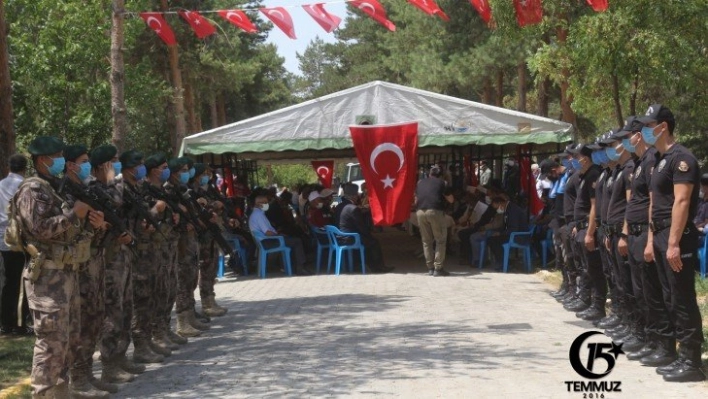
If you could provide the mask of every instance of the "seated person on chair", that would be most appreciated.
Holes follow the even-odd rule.
[[[309,225],[320,228],[323,228],[327,225],[334,225],[334,218],[326,202],[326,197],[316,191],[312,191],[309,196],[309,205],[307,215],[307,221]]]
[[[278,232],[270,223],[265,213],[269,208],[268,198],[264,195],[260,195],[255,198],[253,210],[249,218],[249,226],[251,230],[260,232],[267,236],[276,236],[281,235],[284,239],[285,245],[291,249],[293,273],[298,274],[306,274],[310,273],[305,268],[306,259],[302,241],[300,238],[285,235]],[[279,245],[276,240],[265,240],[263,243],[264,247],[269,248]]]
[[[495,209],[491,209],[487,204],[480,200],[480,195],[476,192],[468,192],[465,196],[465,201],[467,205],[464,213],[457,221],[454,231],[459,243],[459,264],[467,264],[469,260],[470,248],[470,237],[475,233],[479,231],[481,227],[490,222],[496,213]]]
[[[359,233],[362,244],[365,248],[365,256],[368,268],[375,273],[383,273],[390,272],[393,268],[386,267],[384,261],[381,246],[378,240],[372,235],[371,231],[367,226],[362,212],[358,205],[360,200],[358,192],[358,187],[354,184],[346,184],[343,189],[344,195],[342,202],[337,207],[341,207],[339,215],[339,228],[342,232],[351,233]],[[346,243],[347,237],[342,240]]]
[[[507,243],[512,232],[527,232],[529,228],[527,216],[523,209],[514,203],[502,197],[497,197],[492,200],[491,206],[496,209],[497,213],[503,216],[503,225],[501,229],[493,233],[488,239],[488,247],[498,261],[503,258],[503,244]],[[517,239],[517,243],[521,243],[528,242],[528,238]]]

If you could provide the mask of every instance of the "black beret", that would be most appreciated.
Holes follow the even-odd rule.
[[[173,158],[168,161],[168,167],[172,173],[174,173],[180,170],[183,166],[188,165],[185,158]]]
[[[141,164],[143,160],[143,154],[136,150],[130,150],[121,154],[119,158],[123,168],[132,168],[137,166]]]
[[[110,161],[116,156],[117,152],[117,148],[113,145],[107,144],[94,148],[91,152],[89,156],[90,162],[93,167],[95,167]]]
[[[144,163],[146,167],[147,171],[149,171],[167,162],[167,160],[166,155],[162,152],[158,152],[158,153],[151,155],[150,156],[146,158]]]
[[[193,168],[194,162],[191,158],[184,156],[186,157],[180,157],[179,159],[186,163],[189,169],[190,168],[191,170],[192,166]]]
[[[87,147],[83,145],[69,145],[64,148],[63,152],[64,160],[74,162],[78,158],[83,155],[88,153]]]
[[[30,154],[38,156],[41,155],[49,155],[61,152],[64,150],[65,144],[59,139],[55,137],[47,136],[39,136],[32,141],[29,146],[28,150]]]
[[[207,165],[203,163],[196,163],[194,164],[195,172],[195,177],[198,176],[199,176],[207,171]]]

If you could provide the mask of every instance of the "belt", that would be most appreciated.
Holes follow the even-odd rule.
[[[587,221],[577,221],[575,226],[577,230],[583,230],[588,228],[589,224],[589,222]]]
[[[666,218],[668,219],[652,220],[649,224],[650,230],[654,233],[656,233],[670,226],[671,224],[671,218]]]
[[[628,224],[628,228],[629,234],[634,236],[638,236],[649,230],[649,225],[644,223],[635,223],[633,224]]]
[[[79,265],[73,264],[67,264],[57,263],[52,260],[48,259],[45,259],[41,266],[41,269],[56,270],[77,270],[78,266]]]
[[[616,235],[622,232],[623,227],[623,223],[618,223],[616,224],[605,224],[604,226],[604,230],[606,234],[612,236],[612,235]]]

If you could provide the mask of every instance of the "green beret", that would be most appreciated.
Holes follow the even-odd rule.
[[[183,160],[187,165],[190,169],[194,166],[194,162],[191,158],[187,157],[180,157],[179,159]]]
[[[130,150],[121,154],[119,158],[123,168],[132,168],[137,166],[142,163],[144,157],[142,153],[136,150]]]
[[[83,145],[69,145],[64,148],[63,153],[65,160],[73,162],[81,156],[88,153],[87,147]]]
[[[183,166],[188,165],[185,158],[173,158],[168,161],[168,167],[172,173],[174,173],[180,170]]]
[[[55,137],[47,136],[39,136],[33,140],[30,144],[28,149],[29,153],[36,156],[45,155],[49,155],[61,152],[64,150],[65,144],[59,139]]]
[[[146,167],[147,171],[149,171],[163,164],[168,161],[167,160],[166,155],[162,152],[158,152],[158,153],[151,155],[150,156],[146,158],[144,163]]]
[[[94,148],[91,152],[89,157],[91,165],[95,167],[110,161],[116,156],[117,152],[117,148],[113,145],[107,144]]]
[[[195,163],[194,165],[195,173],[195,177],[199,176],[206,172],[207,168],[207,165],[203,163]]]

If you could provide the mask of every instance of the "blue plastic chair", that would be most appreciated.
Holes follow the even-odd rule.
[[[340,275],[341,268],[343,259],[342,258],[344,252],[347,251],[349,264],[349,271],[353,272],[353,251],[359,250],[362,270],[362,274],[365,274],[365,249],[361,242],[360,234],[356,233],[344,233],[334,226],[329,225],[324,227],[328,235],[331,247],[330,252],[330,258],[336,253],[335,271],[335,275]],[[336,239],[339,237],[352,237],[355,241],[350,244],[342,244]],[[328,268],[327,272],[329,273],[330,262],[328,259]]]
[[[703,247],[699,248],[698,253],[700,268],[700,274],[701,278],[706,278],[706,272],[707,263],[706,256],[708,253],[708,234],[704,236],[704,240]]]
[[[312,235],[315,239],[317,247],[316,251],[316,273],[319,274],[321,265],[322,252],[326,250],[327,252],[327,269],[329,272],[332,259],[332,248],[328,233],[325,229],[310,225],[310,228]]]
[[[259,248],[259,277],[263,280],[266,276],[266,267],[268,254],[277,253],[282,253],[282,257],[286,273],[288,276],[292,276],[291,258],[291,249],[285,245],[284,237],[279,235],[269,236],[257,231],[252,231],[252,234]],[[262,243],[267,240],[276,240],[279,244],[277,247],[266,249]]]
[[[541,241],[541,245],[542,249],[541,253],[542,259],[542,268],[545,269],[547,264],[547,256],[549,251],[554,252],[553,232],[552,229],[548,229],[545,239]]]
[[[524,251],[524,259],[528,273],[532,271],[531,258],[531,242],[535,226],[531,226],[529,230],[525,232],[514,232],[510,234],[509,241],[503,245],[504,254],[503,263],[503,271],[504,273],[508,272],[509,253],[512,248],[520,249]],[[522,237],[528,237],[527,242],[525,243],[521,243],[516,240]]]
[[[246,249],[241,246],[240,241],[235,236],[225,235],[224,237],[227,242],[231,243],[234,249],[239,255],[241,262],[243,270],[243,275],[248,277],[248,258]],[[218,261],[218,266],[217,277],[220,278],[224,276],[225,270],[225,259],[224,255],[220,250]]]

